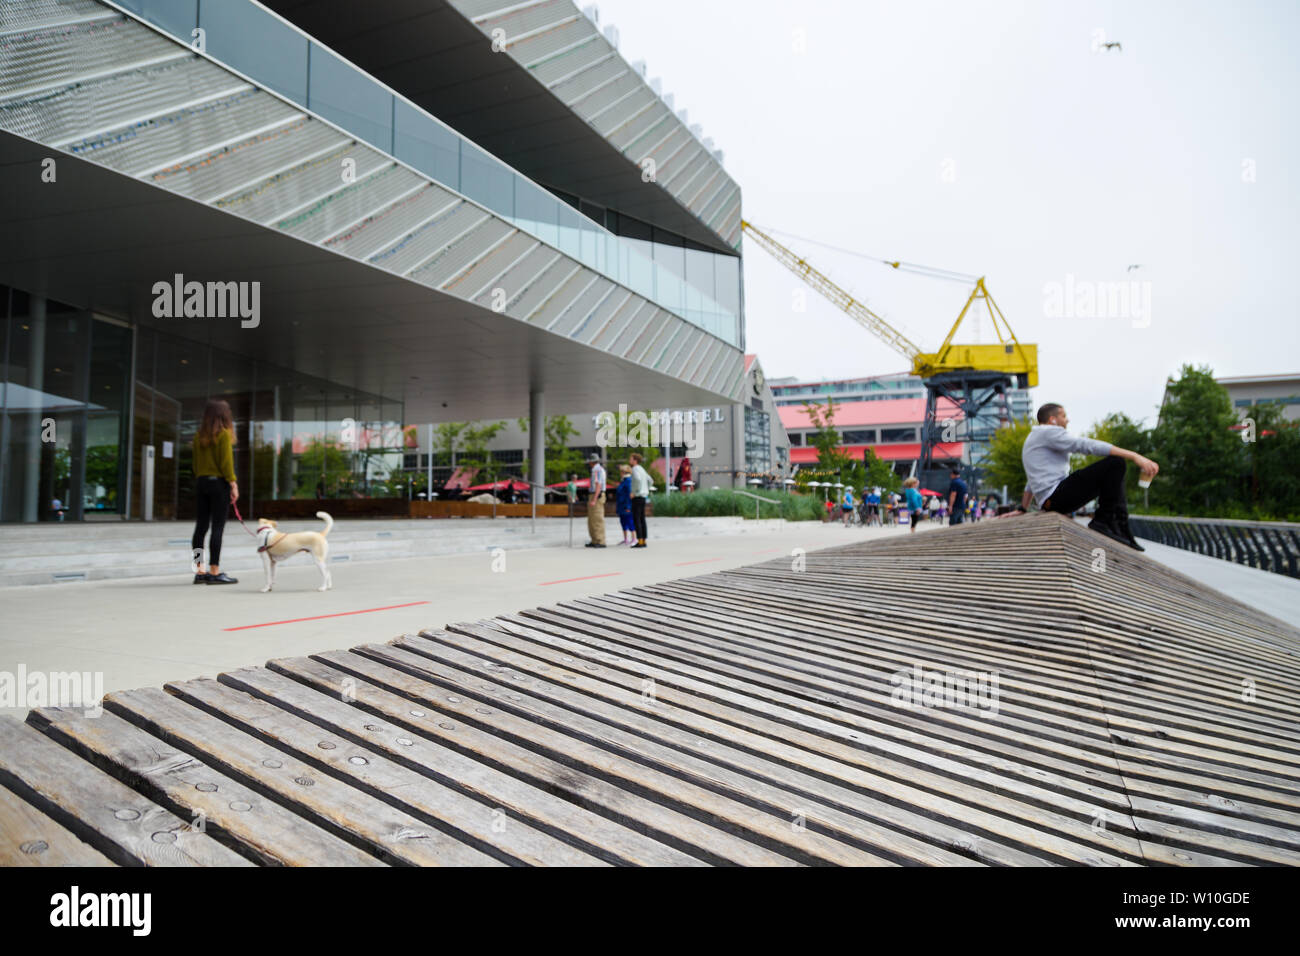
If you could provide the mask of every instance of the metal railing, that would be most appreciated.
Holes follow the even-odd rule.
[[[767,503],[779,507],[780,517],[784,517],[784,502],[780,500],[774,500],[736,489],[732,489],[733,494],[741,495],[755,499],[759,503]],[[760,520],[760,514],[761,510],[760,506],[756,502],[755,509],[755,520]]]
[[[1300,524],[1281,522],[1256,522],[1239,520],[1130,515],[1129,523],[1134,535],[1152,541],[1295,578],[1300,578]]]

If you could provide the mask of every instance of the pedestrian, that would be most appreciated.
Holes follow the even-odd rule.
[[[692,481],[692,472],[691,463],[689,458],[683,458],[678,468],[674,485],[684,492],[690,491],[692,486],[687,483]]]
[[[907,510],[909,511],[910,533],[914,533],[923,514],[923,500],[918,490],[919,479],[915,477],[909,477],[903,482]]]
[[[193,584],[234,585],[239,582],[219,569],[223,534],[229,508],[238,500],[238,487],[233,462],[234,427],[230,405],[223,399],[209,399],[193,442],[193,466],[196,488],[196,525],[192,539],[195,573]],[[203,546],[210,527],[211,531],[208,547],[208,570],[203,569]]]
[[[1101,441],[1067,434],[1068,417],[1062,405],[1051,403],[1038,408],[1037,422],[1026,439],[1022,451],[1022,461],[1027,478],[1027,486],[1022,497],[1021,510],[1027,510],[1031,496],[1038,501],[1042,510],[1068,514],[1078,510],[1095,498],[1098,506],[1088,528],[1143,552],[1130,530],[1124,483],[1127,459],[1136,465],[1142,478],[1148,481],[1158,473],[1159,467],[1155,462],[1135,452]],[[1070,453],[1102,456],[1101,460],[1072,473],[1069,467]]]
[[[630,456],[631,472],[631,481],[630,494],[636,544],[632,545],[633,549],[647,547],[646,541],[648,534],[646,525],[645,510],[651,483],[649,474],[642,465],[642,456],[638,453],[634,453]]]
[[[623,463],[620,467],[620,481],[616,489],[616,509],[620,522],[623,538],[619,545],[630,545],[634,542],[636,529],[632,511],[631,496],[631,466]]]
[[[604,514],[606,486],[606,471],[598,456],[593,454],[589,459],[590,470],[590,485],[588,495],[588,509],[587,513],[588,529],[590,540],[585,546],[595,548],[606,548],[605,539]]]
[[[949,525],[956,525],[961,524],[966,511],[968,489],[966,483],[961,479],[959,468],[953,466],[950,470],[950,483],[948,491],[949,519]]]
[[[939,496],[936,495],[929,498],[929,517],[931,521],[938,521],[940,518],[940,514],[942,507]]]
[[[873,487],[865,497],[866,507],[866,523],[879,525],[881,523],[880,518],[880,502],[881,498],[879,489]]]
[[[843,526],[847,528],[849,525],[850,518],[855,506],[853,493],[851,488],[845,488],[841,506]]]
[[[577,475],[574,473],[569,475],[569,480],[566,486],[566,496],[567,502],[571,505],[577,502]]]

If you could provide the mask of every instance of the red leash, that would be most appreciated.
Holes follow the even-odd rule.
[[[257,539],[257,534],[247,528],[237,506],[236,502],[232,500],[231,504],[237,519],[243,529],[253,537]]]

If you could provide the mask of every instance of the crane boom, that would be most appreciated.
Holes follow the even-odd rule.
[[[826,298],[895,350],[913,364],[921,350],[905,336],[831,280],[783,245],[747,221],[742,220],[742,229],[770,254]]]

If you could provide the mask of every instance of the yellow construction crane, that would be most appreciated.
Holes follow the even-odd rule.
[[[1006,392],[1013,387],[1025,388],[1037,386],[1037,345],[1020,343],[980,277],[939,350],[928,353],[798,255],[748,221],[742,220],[743,230],[765,250],[822,295],[910,361],[912,374],[922,377],[927,393],[926,416],[921,435],[920,478],[926,485],[941,478],[934,466],[935,445],[955,440],[939,422],[939,398],[948,399],[961,410],[967,423],[965,440],[972,441],[975,418],[994,397],[1005,401]],[[999,344],[958,344],[953,341],[959,328],[979,299],[984,301]],[[892,268],[899,269],[903,263],[886,261]],[[942,270],[924,270],[933,275]]]
[[[741,220],[743,229],[755,242],[809,285],[910,361],[913,374],[927,380],[943,373],[972,370],[997,373],[1015,378],[1020,388],[1037,386],[1037,346],[1019,343],[1001,311],[987,290],[982,277],[976,280],[974,288],[940,348],[934,353],[924,352],[901,332],[795,253],[748,221]],[[952,340],[978,299],[984,300],[999,344],[957,344]],[[887,263],[896,269],[900,263]]]

